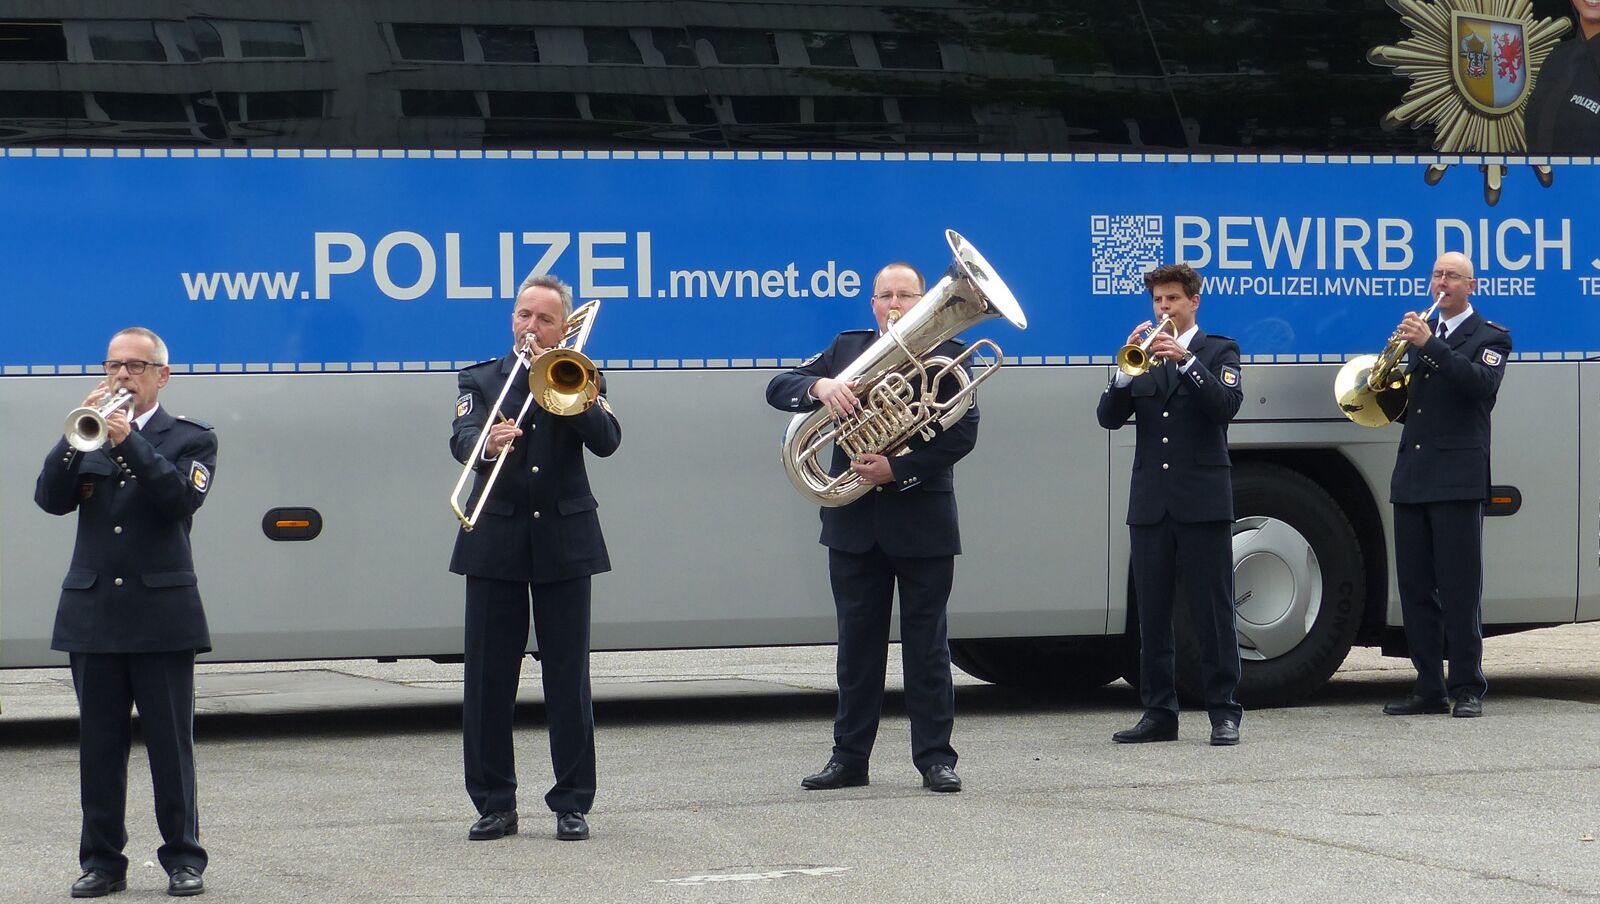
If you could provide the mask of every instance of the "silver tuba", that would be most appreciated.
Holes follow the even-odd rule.
[[[949,269],[926,295],[835,378],[851,383],[862,407],[840,421],[825,407],[792,418],[783,441],[784,466],[792,483],[803,495],[825,508],[843,506],[865,494],[870,487],[850,470],[833,477],[822,457],[829,445],[837,445],[853,460],[864,454],[901,455],[914,438],[933,439],[935,420],[943,430],[955,425],[971,406],[977,387],[1000,367],[1004,356],[992,340],[978,340],[954,358],[933,354],[940,345],[978,323],[1001,316],[1019,329],[1026,329],[1027,320],[1017,300],[979,252],[954,230],[944,231],[955,259]],[[963,367],[980,349],[992,354],[995,362],[970,378]],[[946,377],[957,381],[958,390],[941,402],[937,390]]]

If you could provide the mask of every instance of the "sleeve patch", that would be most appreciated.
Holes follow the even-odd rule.
[[[1223,384],[1231,388],[1238,387],[1241,383],[1241,372],[1238,368],[1230,366],[1224,366],[1221,370],[1220,378]]]
[[[199,492],[203,494],[207,491],[211,477],[210,473],[204,464],[197,461],[192,463],[189,478],[191,485]]]
[[[1487,348],[1482,351],[1481,359],[1484,364],[1490,367],[1497,367],[1505,360],[1502,354],[1492,349]]]
[[[598,402],[603,409],[603,410],[615,417],[614,411],[608,402],[605,396],[598,396]]]
[[[457,401],[456,406],[456,417],[461,418],[471,413],[473,406],[473,400],[471,392],[460,396]]]

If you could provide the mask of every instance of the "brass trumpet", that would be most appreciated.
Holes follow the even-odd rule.
[[[526,334],[515,352],[517,360],[498,397],[489,410],[491,420],[486,420],[451,493],[450,506],[466,532],[473,530],[510,451],[509,443],[498,453],[470,514],[465,511],[462,494],[487,444],[492,419],[496,415],[519,426],[534,403],[555,415],[573,415],[587,410],[598,398],[599,368],[582,352],[601,304],[594,299],[575,310],[567,321],[563,338],[559,345],[532,358],[533,335]],[[528,396],[514,420],[504,417],[500,409],[519,373],[527,370]]]
[[[1336,376],[1334,391],[1335,399],[1342,413],[1353,422],[1366,427],[1383,427],[1394,421],[1405,409],[1409,399],[1406,390],[1408,377],[1400,371],[1399,365],[1408,344],[1397,328],[1380,355],[1361,355],[1345,363]],[[1445,297],[1442,290],[1435,302],[1422,316],[1423,321],[1429,320]]]
[[[1152,328],[1141,342],[1128,344],[1119,349],[1116,356],[1116,363],[1121,372],[1131,377],[1136,377],[1147,373],[1153,365],[1153,359],[1149,352],[1149,348],[1157,336],[1164,331],[1177,338],[1178,334],[1176,326],[1171,317],[1167,316],[1158,324]]]
[[[120,408],[127,406],[131,409],[134,394],[126,388],[119,388],[96,407],[84,406],[73,409],[66,418],[64,425],[64,438],[70,446],[80,452],[87,453],[101,447],[108,440],[107,419]]]

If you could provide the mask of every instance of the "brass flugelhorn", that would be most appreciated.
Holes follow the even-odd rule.
[[[451,493],[451,508],[466,532],[473,530],[504,464],[511,444],[502,447],[478,495],[477,502],[470,513],[466,512],[462,494],[487,444],[490,428],[497,416],[520,426],[533,403],[558,416],[582,413],[595,403],[599,389],[598,367],[582,352],[600,307],[600,300],[593,300],[576,309],[569,318],[560,344],[533,357],[533,333],[525,334],[515,351],[516,361],[497,399],[488,411],[486,420]],[[529,392],[514,420],[504,417],[500,409],[522,370],[527,370],[526,380]]]
[[[1408,343],[1397,327],[1380,355],[1362,355],[1347,361],[1337,373],[1334,388],[1335,400],[1344,416],[1362,426],[1377,428],[1390,424],[1404,411],[1408,401],[1406,389],[1408,378],[1400,369],[1400,363]],[[1422,316],[1421,320],[1428,321],[1442,302],[1445,293],[1441,291],[1434,303]]]
[[[1119,349],[1115,360],[1121,372],[1131,377],[1136,377],[1147,373],[1152,366],[1153,360],[1148,349],[1157,336],[1164,331],[1169,333],[1176,339],[1178,335],[1177,328],[1171,317],[1167,316],[1150,330],[1141,342],[1128,344]]]

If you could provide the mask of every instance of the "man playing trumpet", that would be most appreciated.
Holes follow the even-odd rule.
[[[1196,323],[1201,277],[1185,263],[1161,266],[1143,277],[1151,296],[1155,321],[1142,324],[1127,338],[1128,346],[1145,350],[1147,371],[1135,377],[1121,369],[1101,396],[1096,414],[1102,427],[1115,430],[1134,417],[1137,437],[1127,518],[1140,637],[1140,695],[1146,711],[1134,728],[1113,734],[1118,744],[1176,740],[1179,706],[1175,688],[1174,603],[1181,597],[1192,621],[1199,651],[1205,702],[1212,726],[1210,744],[1218,746],[1238,744],[1242,709],[1234,698],[1241,674],[1234,613],[1231,532],[1233,509],[1227,427],[1243,401],[1238,345],[1229,337],[1206,334]],[[1157,328],[1170,318],[1170,328]]]
[[[80,710],[81,876],[71,887],[72,897],[100,897],[126,888],[125,821],[128,758],[131,744],[130,709],[136,706],[150,764],[157,824],[163,840],[156,857],[169,876],[168,895],[200,895],[208,857],[200,843],[193,742],[194,656],[211,648],[191,555],[190,532],[193,516],[206,498],[215,471],[218,442],[209,424],[168,414],[157,401],[170,376],[167,347],[153,331],[133,326],[112,336],[103,365],[107,377],[69,420],[68,435],[48,454],[36,485],[35,503],[52,515],[78,512],[77,538],[56,614],[51,648],[68,652]],[[106,399],[125,389],[129,403],[112,409]]]

